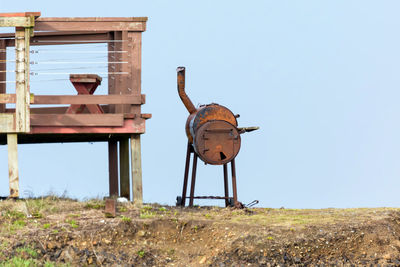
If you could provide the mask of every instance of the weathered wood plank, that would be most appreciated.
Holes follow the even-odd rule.
[[[31,95],[30,99],[31,104],[127,104],[138,105],[142,104],[145,98],[144,96],[130,95]],[[16,98],[15,94],[0,94],[0,103],[15,103]]]
[[[119,141],[119,146],[120,158],[119,156],[120,164],[120,196],[122,197],[126,197],[129,201],[130,197],[129,176],[129,138],[123,138],[123,139]]]
[[[132,187],[133,201],[135,205],[142,205],[143,201],[142,177],[141,151],[141,149],[140,134],[135,134],[131,136],[131,161],[132,183]]]
[[[35,31],[137,31],[142,32],[146,30],[146,22],[140,21],[137,22],[133,21],[99,21],[65,20],[50,20],[50,18],[46,18],[49,20],[45,20],[42,18],[36,19]]]
[[[36,18],[41,16],[41,12],[17,12],[15,13],[0,13],[0,17],[27,17],[32,16],[36,17]]]
[[[26,49],[29,52],[29,44],[27,48],[27,42],[25,42],[26,32],[27,30],[24,28],[16,28],[15,36],[16,38],[16,103],[16,115],[15,120],[16,132],[29,132],[29,103],[30,102],[26,103],[26,97],[28,88],[28,84],[27,67],[29,72],[29,62],[26,57],[29,53],[25,53]]]
[[[6,48],[6,44],[5,40],[0,40],[0,82],[5,81],[6,81],[6,65],[7,67],[6,61],[5,61],[7,57]],[[0,94],[5,94],[6,92],[6,83],[0,83]],[[0,104],[0,113],[4,113],[5,111],[5,104]]]
[[[51,22],[146,22],[148,19],[148,17],[42,17],[36,20],[39,22],[46,22],[44,21]]]
[[[128,32],[128,41],[132,44],[129,48],[129,54],[128,52],[129,57],[128,61],[130,62],[130,80],[128,86],[131,90],[130,93],[134,95],[141,94],[141,70],[142,60],[141,56],[142,44],[142,40],[141,33],[135,32]],[[136,113],[141,114],[141,106],[130,106],[129,109],[129,113]],[[143,102],[145,102],[145,98],[144,100]],[[124,112],[128,113],[128,111]]]
[[[33,27],[35,21],[33,16],[23,17],[4,17],[0,15],[0,27]]]
[[[145,133],[145,119],[124,119],[124,125],[116,127],[112,126],[67,126],[32,126],[30,134],[124,134]]]
[[[103,79],[99,76],[95,74],[70,74],[70,81],[74,83],[74,82],[87,83],[93,83],[97,82],[100,84],[102,80]]]
[[[118,196],[118,150],[117,141],[114,139],[110,139],[108,142],[108,153],[109,173],[109,195],[110,197],[114,196]]]
[[[17,134],[7,134],[8,156],[8,160],[9,182],[9,187],[10,193],[9,197],[15,198],[19,197],[19,182],[18,165],[17,138]]]
[[[6,133],[15,132],[15,126],[14,122],[15,114],[1,113],[0,116],[0,133]]]
[[[31,114],[31,125],[34,126],[123,126],[123,114]]]

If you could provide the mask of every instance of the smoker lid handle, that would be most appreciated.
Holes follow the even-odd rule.
[[[246,132],[251,132],[259,129],[259,127],[240,127],[242,128],[238,128],[240,134],[242,134]]]

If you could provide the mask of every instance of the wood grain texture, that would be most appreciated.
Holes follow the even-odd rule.
[[[143,103],[143,97],[135,95],[33,95],[30,99],[31,104],[94,104],[126,104],[139,105]],[[16,103],[16,94],[0,94],[0,103]]]
[[[146,30],[146,22],[142,21],[100,21],[92,20],[88,21],[78,20],[48,20],[43,19],[45,18],[41,18],[36,20],[35,27],[35,31],[137,31],[142,32]]]
[[[119,141],[119,151],[120,169],[119,167],[120,173],[120,196],[126,198],[130,201],[130,197],[129,176],[129,138],[124,138]]]
[[[124,126],[92,126],[94,127],[86,126],[32,126],[29,134],[122,134],[145,133],[145,119],[124,119]]]
[[[142,205],[143,201],[142,177],[142,173],[141,152],[141,145],[140,134],[135,134],[131,136],[131,161],[132,183],[132,187],[133,201],[135,205]]]
[[[123,114],[31,114],[31,125],[34,126],[123,126]]]
[[[15,198],[19,197],[19,182],[18,165],[17,138],[17,134],[7,134],[8,156],[8,160],[9,182],[9,187],[10,193],[9,197]]]
[[[7,57],[6,48],[6,44],[5,40],[0,40],[0,82],[5,81],[6,81],[6,65],[7,65],[5,61]],[[0,83],[0,94],[5,94],[6,92],[6,83]],[[0,104],[0,113],[1,113],[5,112],[5,104]]]
[[[118,196],[118,150],[117,141],[114,139],[110,139],[108,142],[108,149],[109,179],[109,195],[110,197],[114,196]]]

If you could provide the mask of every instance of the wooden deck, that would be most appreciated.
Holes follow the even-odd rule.
[[[139,204],[142,202],[141,179],[140,135],[145,133],[145,122],[152,114],[141,114],[141,107],[145,102],[145,95],[141,94],[141,58],[142,32],[146,30],[147,17],[109,18],[88,17],[84,18],[42,18],[40,12],[24,12],[20,13],[0,13],[0,27],[15,27],[15,33],[0,34],[0,144],[9,144],[10,196],[18,198],[18,174],[16,144],[67,142],[88,142],[107,141],[109,149],[109,164],[110,196],[118,195],[130,198],[129,181],[129,165],[131,165],[133,200]],[[96,73],[80,74],[70,74],[70,81],[76,89],[76,95],[50,95],[30,94],[29,81],[29,48],[38,45],[88,44],[103,43],[108,45],[108,95],[95,95],[95,90],[102,80]],[[7,47],[15,47],[17,52],[16,61],[16,94],[6,94]],[[15,108],[6,108],[6,104],[15,103]],[[52,105],[52,107],[35,107],[35,105]],[[118,77],[113,73],[127,73]],[[125,61],[128,64],[117,64]]]

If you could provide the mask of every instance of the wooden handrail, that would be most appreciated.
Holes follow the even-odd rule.
[[[68,104],[125,104],[140,105],[145,103],[145,94],[139,95],[35,95],[31,94],[30,104]],[[10,104],[16,102],[16,94],[0,94],[0,104]]]

